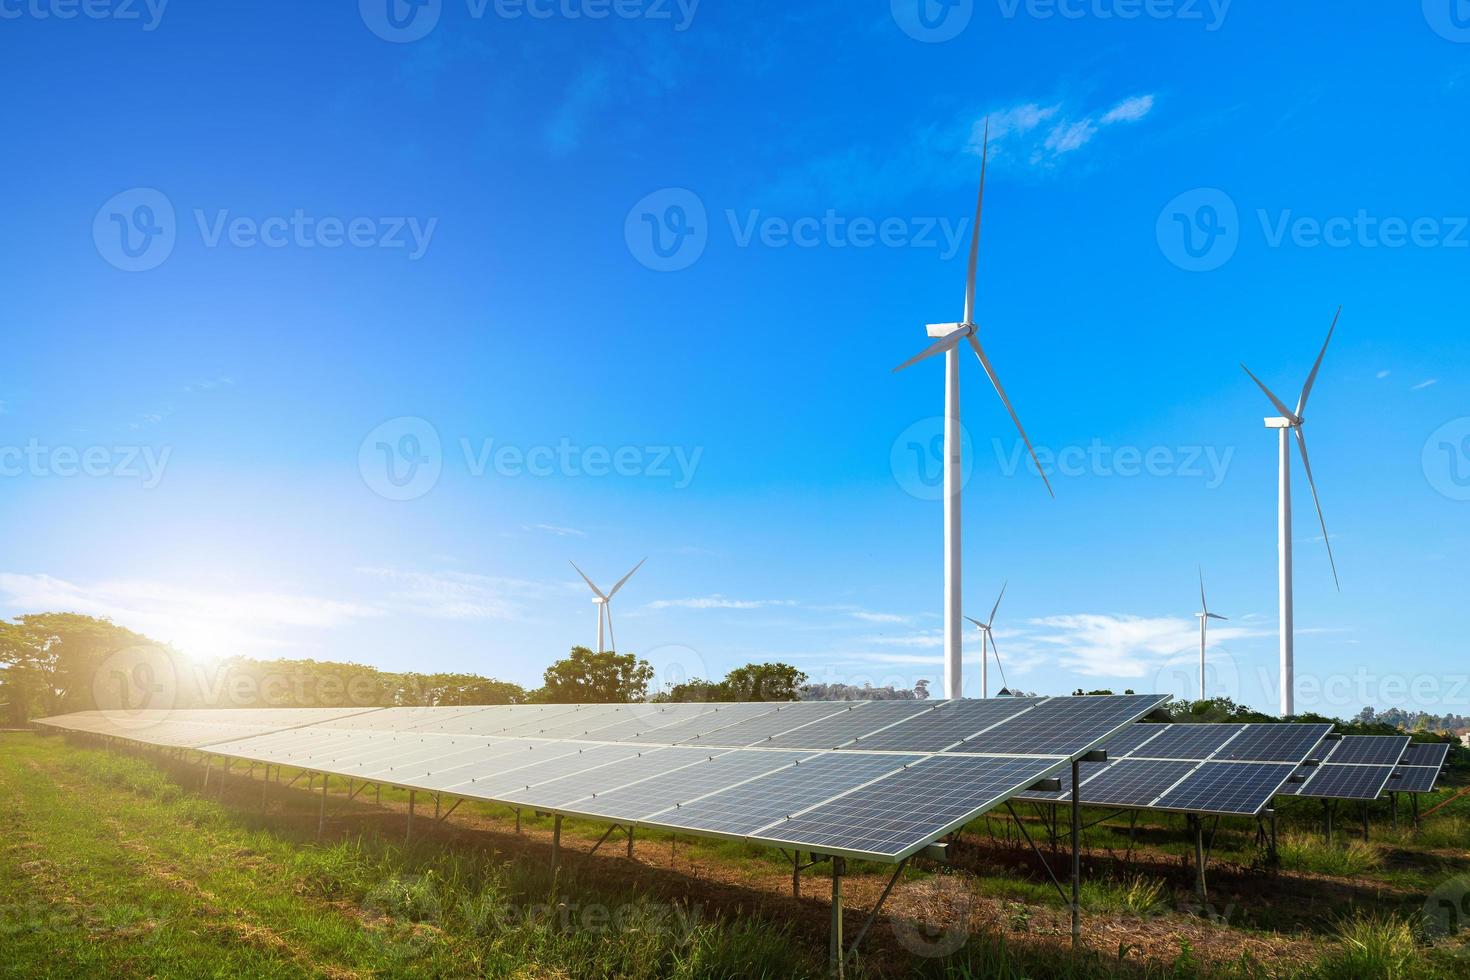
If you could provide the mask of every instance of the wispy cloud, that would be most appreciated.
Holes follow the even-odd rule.
[[[1432,378],[1421,382],[1412,386],[1410,390],[1417,391],[1426,389],[1438,383],[1438,378]]]
[[[734,599],[715,595],[704,597],[657,600],[646,604],[644,608],[652,610],[676,608],[702,610],[717,609],[750,610],[774,607],[793,607],[798,604],[792,600],[750,600]]]
[[[1103,112],[1075,112],[1061,103],[1045,106],[1034,103],[1027,103],[992,112],[990,116],[990,138],[993,155],[999,160],[1024,160],[1031,168],[1043,170],[1055,168],[1063,159],[1089,145],[1104,129],[1118,125],[1136,123],[1147,117],[1155,106],[1155,97],[1150,94],[1127,98]],[[984,143],[985,123],[983,119],[974,124],[970,144],[971,152],[979,152]]]
[[[563,537],[588,538],[587,533],[579,529],[542,523],[527,525],[525,529],[529,531],[539,531]]]
[[[879,624],[902,624],[910,621],[911,617],[897,614],[874,612],[863,610],[854,610],[849,613],[854,618],[865,622]]]
[[[1129,678],[1144,677],[1154,672],[1178,652],[1198,643],[1198,626],[1193,619],[1105,614],[1072,614],[1030,620],[1029,642],[1052,648],[1060,665],[1074,669],[1086,676]],[[1245,626],[1215,628],[1210,634],[1212,645],[1244,638],[1274,635],[1272,630]]]
[[[1381,370],[1377,372],[1376,377],[1378,379],[1383,379],[1389,377],[1392,371],[1386,370]]]
[[[505,620],[521,616],[521,600],[544,597],[554,591],[543,583],[451,571],[422,571],[385,567],[364,567],[357,570],[386,584],[391,588],[386,601],[395,611],[438,619],[461,620]]]

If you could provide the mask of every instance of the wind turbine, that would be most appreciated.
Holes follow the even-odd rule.
[[[594,594],[593,602],[597,605],[598,611],[597,644],[596,652],[604,651],[604,620],[608,640],[612,643],[611,652],[616,652],[615,639],[613,632],[610,605],[611,600],[623,586],[646,561],[646,557],[636,565],[606,593],[599,589],[585,573],[573,562],[569,562],[587,584]]]
[[[988,151],[988,122],[987,118],[980,182],[969,253],[963,322],[927,325],[927,333],[937,341],[914,357],[895,368],[895,373],[942,352],[945,356],[945,422],[943,443],[944,525],[944,614],[945,698],[950,699],[962,698],[961,501],[962,445],[960,432],[959,343],[967,340],[1016,427],[1050,493],[1054,494],[1023,427],[978,339],[978,328],[974,321],[975,283]]]
[[[1207,626],[1210,620],[1228,621],[1226,617],[1210,612],[1206,598],[1203,577],[1201,568],[1200,576],[1201,612],[1196,614],[1200,621],[1200,661],[1199,684],[1199,700],[1206,700],[1206,660]]]
[[[1284,717],[1294,714],[1294,646],[1290,440],[1293,434],[1298,445],[1307,479],[1312,492],[1336,586],[1340,592],[1340,583],[1311,468],[1303,430],[1306,405],[1342,310],[1339,306],[1321,351],[1304,385],[1295,412],[1291,410],[1243,364],[1241,366],[1266,395],[1281,416],[1265,418],[1265,426],[1279,432],[1279,490],[1278,513],[1279,535],[1278,547],[1279,569],[1280,647],[1281,694],[1280,713]]]
[[[971,617],[964,617],[982,632],[981,698],[988,698],[988,650],[994,650],[998,668],[1000,669],[1004,686],[1008,686],[993,637],[992,627],[998,608],[1008,585],[1008,581],[1003,586],[1000,594],[993,608],[988,621],[982,622]]]

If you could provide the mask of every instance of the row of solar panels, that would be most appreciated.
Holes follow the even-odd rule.
[[[1140,724],[1107,743],[1108,761],[1081,765],[1082,799],[1087,804],[1202,814],[1255,816],[1263,812],[1277,794],[1329,799],[1373,800],[1386,791],[1417,793],[1431,792],[1448,755],[1448,744],[1411,743],[1409,736],[1332,736],[1327,724],[1254,724],[1166,725]],[[1059,792],[1026,791],[1017,797],[1028,802],[1049,803],[1070,801],[1072,789],[1068,773]]]
[[[901,860],[1042,779],[1161,707],[1167,697],[1123,696],[965,701],[691,705],[555,705],[454,708],[204,710],[164,712],[93,712],[42,720],[45,725],[167,746],[201,749],[212,754],[571,815],[890,862]]]

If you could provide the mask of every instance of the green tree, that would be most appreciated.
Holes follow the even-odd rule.
[[[781,663],[763,663],[759,664],[748,664],[731,671],[721,683],[730,701],[795,701],[800,699],[800,690],[809,677],[797,668]]]
[[[545,703],[627,703],[647,700],[647,687],[654,675],[653,668],[645,661],[632,654],[605,652],[595,653],[585,647],[577,646],[572,648],[568,657],[552,664],[544,673],[544,687],[534,693],[533,700]]]
[[[0,665],[6,666],[13,715],[19,720],[38,715],[51,715],[93,708],[92,691],[99,671],[109,655],[133,646],[157,645],[146,637],[106,620],[74,613],[47,613],[22,615],[9,623],[0,623]],[[18,694],[20,707],[14,705]]]

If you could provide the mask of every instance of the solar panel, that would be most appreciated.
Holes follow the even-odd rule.
[[[1451,746],[1447,743],[1430,743],[1414,742],[1407,747],[1400,761],[1401,766],[1424,767],[1432,767],[1437,770],[1443,768]]]
[[[1084,773],[1081,799],[1084,804],[1148,807],[1168,790],[1196,769],[1197,762],[1185,760],[1123,760],[1103,766],[1100,771],[1090,776]],[[1064,783],[1070,784],[1070,772]],[[1070,791],[1066,798],[1070,802]]]
[[[1356,736],[1350,735],[1343,738],[1326,761],[1331,764],[1393,765],[1398,763],[1411,740],[1408,736]]]
[[[1261,812],[1298,767],[1290,763],[1205,762],[1185,781],[1162,795],[1154,804],[1154,808],[1202,814],[1217,814],[1255,815]]]
[[[1225,725],[1207,724],[1174,724],[1163,727],[1163,731],[1141,748],[1134,750],[1133,754],[1141,758],[1160,759],[1177,759],[1202,761],[1216,754],[1225,745],[1238,737],[1245,729],[1245,725],[1229,724]],[[1116,751],[1113,739],[1105,746],[1111,756]]]
[[[811,755],[805,750],[782,751],[736,750],[704,759],[673,772],[663,772],[634,784],[567,803],[568,808],[589,814],[613,819],[636,821],[682,803],[788,767]]]
[[[1381,766],[1357,764],[1338,765],[1324,764],[1304,783],[1295,786],[1295,795],[1315,798],[1357,800],[1374,800],[1380,796],[1396,768],[1390,765]]]
[[[1139,723],[1129,726],[1115,736],[1107,740],[1103,747],[1107,751],[1110,758],[1117,759],[1136,753],[1147,756],[1147,747],[1163,734],[1176,726],[1168,724]]]
[[[713,731],[706,735],[693,740],[703,744],[731,747],[742,747],[763,744],[774,737],[828,717],[833,717],[846,712],[850,704],[843,702],[794,702],[776,705],[774,711]]]
[[[791,767],[715,793],[652,816],[662,825],[678,828],[696,828],[719,834],[746,836],[779,820],[921,760],[921,755],[847,753],[820,753]]]
[[[1014,794],[1016,787],[1040,779],[1057,766],[1056,760],[999,758],[979,756],[934,756],[841,797],[795,814],[753,835],[755,839],[828,853],[866,853],[899,860]]]
[[[928,745],[964,731],[968,753],[1046,704],[1051,708],[1051,735],[1030,728],[1022,734],[1031,751],[1049,738],[1091,747],[1166,699],[1067,698],[988,703],[862,702],[851,705],[561,705],[372,709],[359,718],[334,711],[161,712],[148,716],[149,730],[140,735],[121,732],[117,720],[98,713],[43,720],[43,724],[163,745],[183,732],[208,733],[209,753],[422,790],[701,834],[737,837],[883,861],[897,861],[1066,763],[1061,752],[1016,758],[959,753],[835,751],[837,744],[925,717],[908,735]],[[747,748],[634,742],[635,738],[708,738],[720,735],[757,743]],[[786,752],[770,746],[786,739],[817,743]],[[557,738],[516,737],[525,731],[556,732]]]
[[[889,701],[885,702],[853,702],[848,710],[770,739],[764,743],[767,747],[788,748],[833,749],[852,740],[934,707],[933,702],[919,701]]]
[[[841,747],[845,750],[935,752],[951,747],[1035,706],[1035,699],[997,699],[943,702],[933,710],[908,717],[889,727],[858,738]]]
[[[1442,771],[1439,767],[1411,766],[1402,766],[1397,769],[1398,779],[1391,778],[1386,787],[1387,791],[1409,793],[1428,793],[1433,791]]]
[[[980,734],[951,750],[970,753],[1070,756],[1092,748],[1167,700],[1155,695],[1089,696],[1052,698],[1041,702],[1029,710],[991,730]]]

